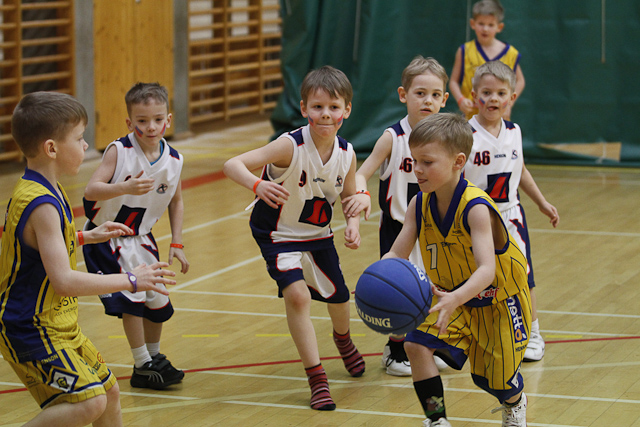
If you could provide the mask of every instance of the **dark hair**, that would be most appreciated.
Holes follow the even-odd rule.
[[[40,144],[49,139],[57,140],[65,138],[70,131],[80,123],[88,124],[88,117],[85,109],[79,101],[67,94],[56,92],[35,92],[26,95],[22,98],[14,110],[11,125],[12,136],[25,156],[29,158],[34,157],[38,154],[38,148]]]
[[[161,104],[165,104],[169,112],[169,101],[168,92],[166,88],[158,83],[146,83],[138,82],[125,94],[125,101],[128,114],[131,115],[131,106],[138,104],[147,104],[151,99]]]
[[[473,145],[473,133],[471,127],[465,118],[461,115],[453,113],[439,113],[428,116],[420,121],[412,130],[409,139],[409,147],[419,147],[432,142],[441,142],[448,151],[452,154],[456,154],[462,152],[468,158]]]
[[[325,90],[331,96],[335,98],[342,97],[347,105],[351,102],[353,95],[353,90],[350,82],[346,75],[341,71],[331,66],[324,66],[316,70],[313,70],[306,75],[301,86],[301,99],[306,104],[308,97],[319,89]]]

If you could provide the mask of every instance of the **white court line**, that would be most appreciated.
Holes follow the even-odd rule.
[[[336,408],[334,412],[340,413],[361,414],[402,418],[411,418],[424,419],[425,415],[376,411],[355,410]],[[221,403],[233,404],[251,406],[269,407],[289,409],[312,410],[309,406],[294,405],[276,404],[231,400],[223,401]],[[497,420],[477,419],[454,417],[448,417],[449,421],[470,422],[488,424],[501,424],[502,422]],[[580,427],[582,426],[570,425],[564,425],[540,423],[535,423],[527,422],[527,425],[533,427]]]
[[[126,392],[121,390],[119,394],[122,395],[138,397],[147,397],[164,399],[183,400],[201,400],[197,397],[179,396],[171,395],[166,394],[166,391],[162,393],[154,394],[148,393]]]
[[[539,229],[529,228],[529,232],[542,233],[560,234],[579,235],[600,236],[619,237],[631,237],[635,238],[640,237],[640,233],[616,232],[605,231],[581,230],[573,230],[551,229]]]
[[[640,318],[640,315],[626,314],[602,313],[574,312],[576,311],[562,311],[542,310],[538,310],[539,313],[552,314],[575,315],[584,316],[603,317],[634,318]]]

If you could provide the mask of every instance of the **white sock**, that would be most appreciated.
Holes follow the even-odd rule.
[[[153,357],[158,354],[159,354],[160,347],[160,343],[158,342],[154,343],[146,343],[146,347],[151,357]]]
[[[142,346],[137,348],[132,348],[131,351],[133,355],[135,367],[139,368],[143,366],[146,362],[150,362],[152,360],[148,350],[147,349],[146,344]]]
[[[534,333],[534,332],[538,334],[539,334],[539,319],[537,319],[531,323],[531,332]]]

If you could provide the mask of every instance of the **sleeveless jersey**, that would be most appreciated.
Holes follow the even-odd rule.
[[[89,201],[84,198],[84,208],[86,216],[92,224],[84,228],[92,228],[107,221],[113,221],[125,224],[131,228],[136,235],[144,235],[150,233],[152,228],[166,210],[174,195],[180,180],[180,175],[184,158],[163,139],[160,144],[164,144],[164,148],[159,158],[153,164],[149,162],[136,140],[133,133],[126,136],[110,143],[105,152],[114,146],[117,151],[117,159],[115,171],[110,183],[116,183],[123,182],[137,175],[140,171],[144,171],[142,178],[151,178],[155,180],[155,189],[143,195],[124,195],[107,200],[97,201]]]
[[[403,224],[409,202],[420,191],[416,176],[413,172],[412,156],[409,147],[409,138],[411,131],[407,115],[401,120],[384,131],[390,133],[393,139],[390,157],[384,161],[380,167],[379,202],[383,215]],[[422,268],[422,259],[419,246],[417,243],[410,256],[410,261]],[[389,223],[381,216],[381,227],[385,227]]]
[[[503,248],[496,248],[496,274],[492,284],[477,296],[466,303],[467,306],[483,306],[502,301],[528,288],[526,268],[527,262],[525,257],[514,240],[508,233],[499,211],[488,195],[462,177],[457,186],[449,208],[444,218],[440,218],[436,205],[436,193],[419,193],[416,214],[421,248],[426,272],[433,283],[445,291],[451,291],[463,285],[477,268],[473,255],[471,237],[467,221],[467,216],[470,209],[477,204],[484,204],[501,219],[503,236],[509,240]]]
[[[520,61],[521,55],[513,46],[506,44],[504,49],[495,58],[488,58],[481,45],[475,39],[461,45],[461,55],[463,59],[459,81],[462,95],[467,98],[471,99],[472,83],[472,79],[477,68],[484,63],[492,61],[501,61],[511,68],[515,72]],[[466,117],[469,118],[478,113],[476,108],[472,113]]]
[[[23,233],[26,222],[35,208],[44,203],[49,203],[56,207],[69,258],[70,268],[76,270],[76,234],[73,216],[69,201],[62,187],[57,184],[62,197],[41,174],[27,168],[25,173],[16,185],[8,205],[4,229],[1,242],[2,252],[0,264],[0,350],[5,359],[19,363],[35,360],[43,360],[60,348],[78,348],[82,343],[84,338],[78,325],[78,306],[77,297],[66,297],[57,294],[51,285],[38,251],[24,244]]]
[[[250,223],[253,235],[261,247],[263,254],[288,251],[319,249],[333,247],[333,233],[330,226],[334,204],[343,190],[343,184],[351,166],[354,154],[352,145],[339,136],[336,137],[332,154],[326,164],[323,163],[312,139],[307,125],[294,131],[282,135],[290,140],[294,147],[292,159],[289,167],[283,170],[270,164],[263,167],[262,178],[280,184],[291,193],[289,199],[275,210],[259,199],[252,212]]]
[[[519,204],[518,190],[523,168],[522,135],[518,125],[508,121],[502,120],[501,130],[497,138],[483,128],[474,116],[469,122],[473,129],[473,147],[464,169],[464,177],[487,193],[493,199],[501,213]]]

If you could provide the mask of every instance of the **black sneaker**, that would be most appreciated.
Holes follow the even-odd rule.
[[[169,360],[162,354],[158,354],[152,357],[152,361],[145,363],[142,367],[138,368],[134,367],[133,373],[130,382],[131,386],[139,388],[162,389],[174,384],[181,382],[184,377],[184,372],[173,367]]]

